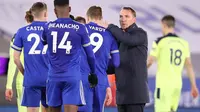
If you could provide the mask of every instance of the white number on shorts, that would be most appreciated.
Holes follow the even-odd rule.
[[[40,38],[38,34],[34,33],[32,33],[28,35],[27,40],[28,41],[30,42],[32,39],[33,38],[35,38],[35,41],[28,54],[40,54],[41,52],[41,50],[36,50],[36,49],[38,46],[40,42]],[[45,46],[44,47],[42,51],[42,54],[46,54],[47,49],[47,45]]]
[[[67,41],[67,42],[66,46],[65,43],[69,35],[69,32],[65,32],[63,37],[59,45],[58,46],[59,49],[65,49],[66,50],[66,54],[70,54],[70,52],[72,48],[71,41]],[[53,31],[52,30],[51,34],[53,37],[53,53],[56,53],[57,51],[57,33],[59,32]]]
[[[93,49],[93,52],[95,53],[99,50],[103,43],[103,38],[101,34],[97,33],[92,33],[90,36],[90,40],[92,45],[96,47]],[[95,40],[94,41],[95,37],[99,39],[98,40],[96,43]]]

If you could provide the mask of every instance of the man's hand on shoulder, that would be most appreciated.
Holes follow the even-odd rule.
[[[106,21],[103,21],[103,20],[99,22],[98,25],[103,27],[107,29],[109,25],[110,24]]]

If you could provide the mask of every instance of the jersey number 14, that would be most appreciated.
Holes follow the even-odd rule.
[[[59,49],[65,49],[66,50],[66,54],[70,54],[70,52],[72,48],[71,41],[67,41],[66,46],[65,43],[69,35],[69,32],[65,32],[63,37],[59,45],[58,46]],[[56,53],[57,51],[57,36],[58,32],[54,31],[52,31],[51,34],[53,37],[53,53]]]

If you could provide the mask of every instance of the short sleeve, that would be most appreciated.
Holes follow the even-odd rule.
[[[151,48],[150,54],[151,56],[158,57],[159,50],[158,45],[155,41],[154,41],[152,45],[152,50]]]
[[[22,34],[20,30],[19,29],[17,33],[16,33],[13,45],[11,46],[14,50],[19,51],[21,52],[23,47],[23,40],[21,34]]]

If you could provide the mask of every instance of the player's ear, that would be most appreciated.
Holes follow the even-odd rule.
[[[44,16],[46,19],[48,16],[48,15],[47,11],[45,11]]]
[[[54,9],[54,12],[56,16],[57,18],[58,16],[57,15],[57,11],[55,7]]]
[[[136,18],[134,16],[133,20],[134,24],[136,22]]]
[[[69,6],[69,12],[71,12],[71,6]]]
[[[86,23],[89,23],[89,18],[90,17],[86,16]]]

